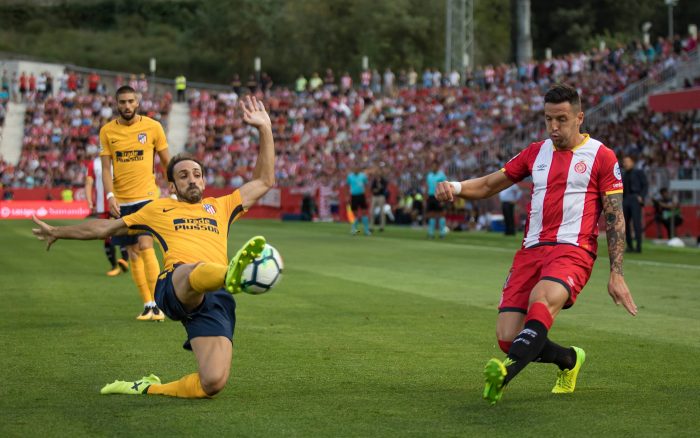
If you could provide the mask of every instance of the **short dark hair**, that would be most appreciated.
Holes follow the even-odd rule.
[[[117,97],[122,94],[131,93],[137,94],[136,90],[132,87],[128,85],[123,85],[116,90],[115,96]]]
[[[573,106],[580,106],[581,104],[580,96],[575,88],[567,84],[561,83],[557,83],[550,88],[546,93],[544,99],[544,103],[551,103],[556,104],[565,102],[569,102]]]
[[[204,174],[204,167],[201,161],[200,161],[190,154],[186,153],[180,153],[171,158],[168,164],[167,171],[167,178],[169,182],[174,182],[174,166],[180,162],[185,161],[193,161],[198,164]]]

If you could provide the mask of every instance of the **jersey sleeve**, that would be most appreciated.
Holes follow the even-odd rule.
[[[623,192],[623,184],[621,170],[617,158],[612,150],[606,147],[601,147],[597,159],[599,161],[597,178],[598,176],[598,182],[599,192],[604,195],[609,195]]]
[[[510,180],[516,183],[521,181],[532,174],[529,167],[529,158],[534,145],[531,145],[509,160],[501,170]]]
[[[242,201],[239,190],[235,190],[235,191],[228,195],[216,199],[223,204],[223,206],[226,210],[228,218],[228,223],[229,225],[240,218],[244,214],[248,211],[242,206]]]
[[[155,142],[154,146],[156,151],[160,151],[168,148],[167,138],[163,128],[162,124],[156,121],[156,131]]]
[[[107,136],[107,131],[104,127],[100,129],[99,135],[100,145],[100,149],[99,156],[110,156],[112,155],[109,143],[108,134]]]
[[[150,202],[136,212],[122,217],[122,218],[129,229],[129,234],[137,234],[149,229],[148,223],[153,214],[155,202]]]

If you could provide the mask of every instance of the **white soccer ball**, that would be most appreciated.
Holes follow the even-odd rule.
[[[283,269],[283,261],[278,251],[270,244],[266,244],[260,256],[253,260],[244,270],[242,274],[241,284],[244,292],[252,294],[261,294],[267,292],[281,280]]]

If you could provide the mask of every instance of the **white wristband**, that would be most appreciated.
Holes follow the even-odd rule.
[[[108,199],[108,200],[112,198],[114,198],[114,196],[113,192],[108,192],[106,195],[106,199]]]
[[[461,182],[455,181],[451,181],[450,183],[452,186],[454,190],[454,194],[459,195],[462,189]]]

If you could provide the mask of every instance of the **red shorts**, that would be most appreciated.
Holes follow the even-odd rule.
[[[583,288],[590,277],[595,260],[594,256],[585,250],[573,245],[565,244],[557,244],[553,245],[543,245],[519,250],[515,255],[513,263],[505,282],[498,312],[511,311],[526,313],[529,306],[530,294],[537,283],[541,280],[548,280],[556,282],[564,286],[569,294],[569,298],[563,308],[572,307],[579,293]]]

